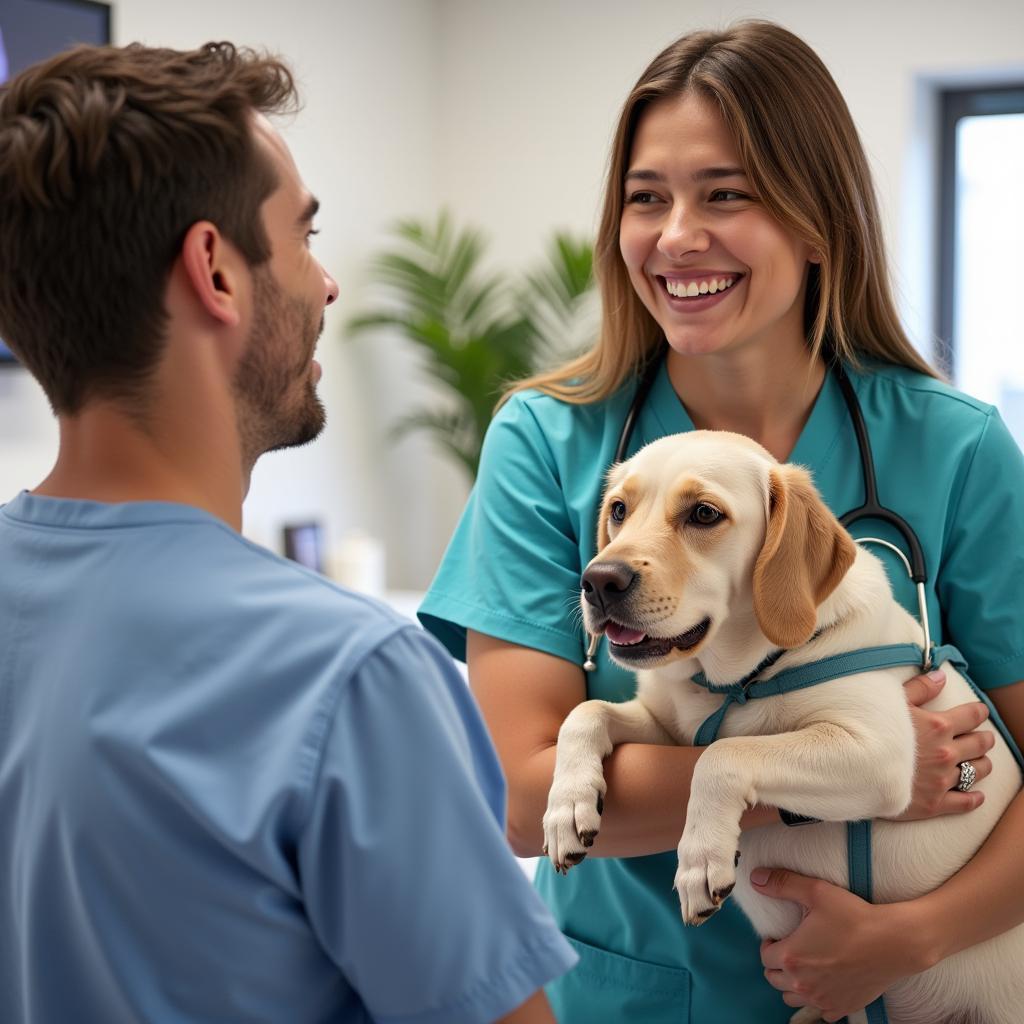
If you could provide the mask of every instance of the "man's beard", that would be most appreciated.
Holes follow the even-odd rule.
[[[300,300],[286,295],[273,279],[268,268],[254,270],[253,322],[247,350],[238,367],[233,384],[238,403],[238,425],[243,456],[247,465],[253,465],[259,456],[269,451],[304,445],[319,436],[326,423],[326,412],[316,392],[311,370],[312,355],[323,326],[323,318],[317,323],[314,310]]]

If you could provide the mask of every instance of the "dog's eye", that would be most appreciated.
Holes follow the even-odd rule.
[[[613,522],[618,523],[622,523],[626,516],[626,505],[621,501],[617,500],[611,503],[610,510],[610,516]]]
[[[722,518],[722,514],[718,509],[706,502],[698,502],[690,513],[689,522],[702,526],[709,526],[714,524]]]

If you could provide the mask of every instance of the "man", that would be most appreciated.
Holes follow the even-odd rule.
[[[431,638],[389,612],[247,542],[238,533],[251,467],[263,451],[309,442],[324,426],[313,350],[337,286],[308,249],[318,202],[306,190],[285,144],[265,117],[293,103],[293,81],[283,64],[221,43],[186,53],[142,48],[78,48],[27,70],[0,90],[0,332],[43,387],[60,421],[60,450],[50,476],[0,509],[0,1020],[12,1022],[413,1022],[552,1021],[539,987],[573,964],[575,957],[535,897],[503,840],[504,783],[468,688]]]

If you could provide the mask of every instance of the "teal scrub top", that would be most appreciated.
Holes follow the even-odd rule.
[[[518,393],[504,405],[488,431],[477,483],[420,613],[421,622],[463,660],[467,628],[582,664],[586,642],[577,614],[580,572],[595,554],[597,517],[604,481],[634,389],[632,383],[603,402],[580,407],[533,392]],[[871,439],[881,501],[904,517],[920,537],[929,577],[927,597],[934,641],[953,643],[966,655],[974,680],[987,691],[1024,678],[1024,458],[995,410],[938,381],[904,368],[872,363],[861,373],[850,371]],[[672,883],[677,865],[675,851],[631,859],[588,859],[562,878],[543,859],[535,882],[579,956],[579,965],[548,988],[561,1024],[619,1024],[627,1019],[645,1024],[786,1024],[793,1012],[763,978],[757,936],[733,900],[700,928],[684,927]],[[840,516],[864,500],[861,462],[852,424],[834,375],[828,374],[789,461],[808,467],[827,504]],[[637,422],[629,454],[652,440],[695,429],[663,366]],[[602,643],[597,670],[587,675],[588,697],[618,701],[634,696],[633,675],[611,663]],[[885,563],[898,600],[916,615],[916,593],[897,557],[873,545]],[[855,524],[853,535],[883,537],[903,546],[893,528],[873,520]]]

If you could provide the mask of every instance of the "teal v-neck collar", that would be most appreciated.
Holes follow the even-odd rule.
[[[840,389],[834,373],[830,371],[825,374],[822,386],[788,461],[819,471],[829,460],[848,418]],[[642,445],[667,435],[692,431],[695,427],[684,405],[675,392],[668,374],[667,361],[663,360],[640,421],[637,440],[631,445],[629,454],[635,453]],[[855,388],[859,390],[859,379],[855,374],[849,373]]]

